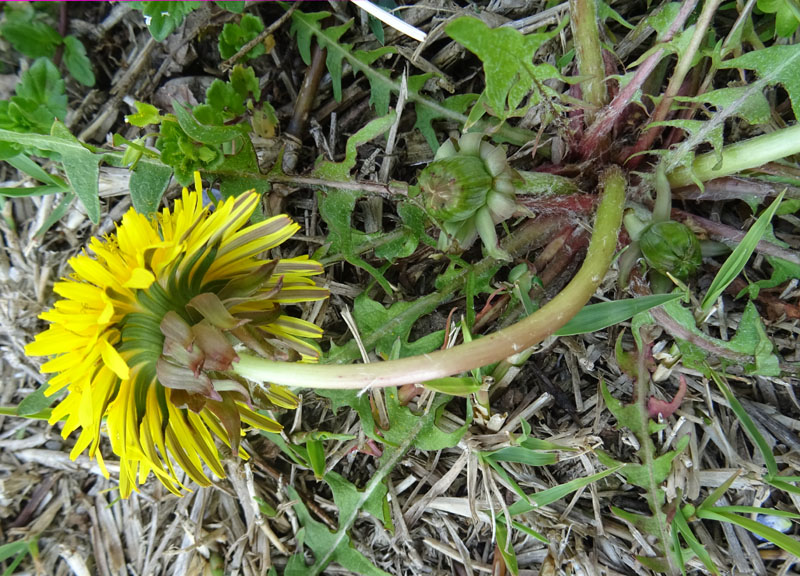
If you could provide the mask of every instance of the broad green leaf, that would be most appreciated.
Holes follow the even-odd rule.
[[[157,212],[162,197],[172,177],[173,171],[170,167],[163,164],[145,159],[141,159],[132,171],[129,184],[132,204],[137,212],[147,215]]]
[[[471,17],[462,17],[450,22],[445,29],[448,35],[477,56],[483,62],[486,84],[484,92],[487,104],[495,116],[504,119],[515,113],[526,96],[533,91],[538,96],[531,106],[543,95],[538,92],[544,86],[543,81],[549,79],[561,79],[560,73],[550,64],[533,64],[534,55],[543,44],[556,36],[566,24],[566,20],[553,31],[546,33],[535,33],[524,35],[512,28],[506,27],[491,29],[481,20]]]
[[[307,14],[297,10],[292,15],[292,33],[296,34],[299,51],[304,62],[309,65],[311,61],[311,39],[315,37],[319,45],[326,48],[328,53],[328,63],[346,61],[352,68],[355,74],[360,73],[365,75],[370,82],[371,94],[370,102],[374,104],[379,115],[383,115],[388,105],[388,96],[390,92],[399,93],[401,89],[401,82],[394,79],[382,69],[371,66],[375,59],[390,53],[385,47],[371,52],[358,51],[352,52],[350,44],[338,44],[339,27],[334,27],[332,34],[329,29],[323,29],[320,23],[331,13],[321,12]],[[421,104],[433,110],[441,117],[462,124],[468,120],[464,114],[445,107],[413,90],[408,91],[408,101],[417,106]],[[530,131],[503,125],[494,128],[496,138],[520,145],[535,139],[536,135]],[[335,94],[341,79],[336,76],[337,67],[331,73]]]
[[[781,202],[785,192],[781,192],[768,208],[763,212],[725,262],[716,275],[703,300],[701,306],[703,312],[707,312],[728,286],[739,274],[745,266],[750,257],[766,232],[773,216]],[[800,84],[797,89],[800,90]]]
[[[349,517],[355,514],[359,508],[371,514],[383,524],[387,520],[384,516],[384,504],[387,498],[388,489],[384,483],[378,483],[369,495],[362,490],[359,490],[350,482],[335,472],[328,472],[323,479],[331,488],[335,504],[339,511],[340,517]]]
[[[558,336],[567,336],[595,332],[625,321],[640,313],[680,298],[682,294],[659,294],[637,298],[620,300],[589,305],[581,309],[571,320],[554,334]]]
[[[796,0],[758,0],[757,5],[758,9],[765,13],[771,14],[775,14],[775,34],[784,38],[790,38],[800,24],[800,7]]]
[[[99,188],[99,163],[100,157],[83,147],[64,125],[57,121],[53,123],[52,135],[66,141],[71,141],[78,146],[60,147],[59,151],[66,175],[73,189],[86,210],[88,216],[94,224],[99,223],[100,217]]]
[[[692,338],[705,341],[708,348],[720,350],[720,354],[725,356],[723,351],[727,350],[742,358],[742,363],[747,360],[746,355],[754,358],[754,364],[746,363],[745,367],[749,372],[768,376],[776,374],[778,360],[773,351],[771,343],[765,332],[757,311],[751,301],[747,304],[736,334],[730,341],[723,341],[707,334],[697,328],[692,312],[684,307],[677,300],[664,304],[664,309]],[[683,365],[706,372],[705,363],[709,352],[690,342],[679,338],[677,342],[683,356]]]
[[[757,310],[752,301],[748,301],[737,328],[736,333],[729,343],[728,348],[754,357],[754,363],[745,365],[745,369],[748,373],[766,376],[779,376],[781,372],[778,358],[773,349],[773,343],[767,334]]]
[[[721,88],[692,97],[678,96],[674,99],[679,102],[708,103],[719,111],[736,105],[735,115],[742,118],[750,124],[755,125],[767,123],[770,119],[770,106],[764,94],[760,91],[754,92],[750,91],[747,86]]]
[[[362,195],[356,191],[331,189],[326,193],[319,193],[318,200],[320,213],[329,228],[328,240],[331,244],[330,249],[334,252],[340,252],[346,261],[367,271],[381,286],[385,292],[390,294],[394,292],[391,286],[380,271],[364,260],[359,255],[359,247],[372,236],[353,228],[351,221],[356,201]]]
[[[400,445],[404,443],[412,430],[418,430],[412,444],[420,450],[433,451],[455,446],[464,435],[471,421],[471,409],[468,409],[467,420],[464,425],[450,432],[443,431],[437,423],[446,406],[453,398],[443,395],[437,395],[429,407],[426,407],[427,411],[420,414],[413,413],[407,406],[401,406],[395,389],[386,389],[385,400],[389,422],[389,429],[383,431],[383,438],[391,444]]]
[[[366,576],[391,576],[376,567],[351,545],[350,538],[342,527],[336,532],[332,532],[323,524],[313,518],[293,487],[287,487],[287,491],[291,499],[295,502],[293,507],[299,521],[305,531],[305,542],[314,552],[315,561],[311,566],[306,565],[302,553],[292,556],[284,571],[284,576],[315,576],[322,573],[330,562],[336,562],[352,572]]]
[[[244,10],[246,4],[245,0],[215,0],[215,4],[220,7],[232,13],[241,14]]]
[[[406,357],[405,350],[409,343],[409,335],[414,323],[424,314],[430,313],[433,309],[429,306],[420,306],[420,300],[402,301],[395,302],[388,308],[370,299],[366,293],[362,293],[355,299],[353,313],[362,336],[370,338],[363,343],[370,350],[374,349],[381,356],[388,358],[395,341],[399,340],[401,344],[400,357]],[[436,346],[441,346],[443,335]]]
[[[95,75],[94,75],[91,62],[88,57],[83,43],[74,36],[70,35],[64,38],[64,62],[71,75],[79,82],[85,86],[92,87],[95,85]]]
[[[800,44],[782,45],[776,44],[771,46],[749,52],[741,56],[721,62],[718,66],[723,69],[744,69],[755,70],[761,79],[766,81],[769,85],[781,84],[788,94],[796,118],[800,118],[800,75],[796,74],[800,61]]]
[[[400,434],[395,448],[387,446],[379,462],[379,467],[372,475],[363,490],[355,490],[338,484],[339,499],[337,503],[340,507],[337,530],[333,532],[310,516],[309,512],[292,487],[287,488],[290,498],[295,501],[294,508],[302,528],[297,537],[299,550],[306,543],[314,552],[314,563],[308,567],[301,553],[291,557],[284,572],[285,576],[317,576],[332,562],[337,562],[348,571],[369,576],[388,576],[384,572],[371,565],[363,555],[352,547],[348,533],[361,509],[371,509],[375,512],[379,501],[385,498],[385,480],[413,444],[422,448],[427,445],[425,437],[430,434],[429,426],[435,426],[436,405],[429,411],[420,417],[410,416],[414,419],[400,430],[401,424],[393,424],[386,433]],[[396,405],[391,403],[391,395],[387,395],[387,408],[391,420]],[[361,397],[367,400],[367,407],[370,403],[366,396]],[[382,513],[378,518],[384,518]]]
[[[321,21],[330,14],[326,12],[322,12],[306,14],[298,10],[292,14],[291,34],[296,34],[299,50],[305,63],[310,64],[310,48],[311,36],[315,37],[320,47],[327,50],[326,65],[331,75],[335,101],[341,101],[342,65],[343,60],[347,60],[352,66],[355,74],[363,73],[371,84],[371,102],[380,117],[388,112],[389,93],[395,88],[394,81],[381,71],[370,66],[378,59],[388,54],[394,54],[397,50],[392,47],[382,47],[372,51],[352,50],[353,44],[340,43],[340,39],[352,25],[352,20],[337,26],[322,28]]]

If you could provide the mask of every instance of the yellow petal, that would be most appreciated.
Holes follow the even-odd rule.
[[[101,353],[103,361],[113,372],[123,380],[128,380],[130,377],[130,369],[125,361],[116,349],[106,340],[101,340]]]

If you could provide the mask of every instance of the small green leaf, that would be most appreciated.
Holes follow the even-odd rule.
[[[48,58],[40,58],[24,73],[16,87],[16,95],[6,102],[0,102],[0,127],[18,132],[35,132],[45,134],[49,132],[54,120],[66,118],[67,100],[63,81],[58,70]]]
[[[227,60],[233,56],[250,41],[255,39],[264,29],[263,21],[257,16],[250,14],[244,14],[239,23],[231,22],[225,23],[219,37],[218,43],[218,47],[221,58]],[[265,53],[266,49],[263,43],[259,43],[250,50],[244,55],[244,59],[253,59]]]
[[[385,116],[373,120],[347,139],[345,158],[340,162],[322,161],[317,163],[313,171],[314,176],[337,181],[349,181],[350,173],[355,166],[357,154],[357,147],[376,138],[389,131],[396,119],[396,113],[393,112]]]
[[[142,11],[149,31],[156,41],[161,42],[179,26],[187,15],[201,6],[204,2],[196,1],[138,1],[129,3],[135,8]]]
[[[377,568],[352,546],[349,536],[341,529],[333,534],[325,525],[313,518],[293,487],[287,487],[288,496],[295,502],[293,507],[299,521],[305,531],[305,543],[314,551],[315,561],[311,566],[306,565],[302,553],[292,556],[284,571],[284,576],[315,576],[321,573],[330,562],[336,562],[352,572],[366,576],[391,576]]]
[[[83,43],[74,36],[70,35],[64,38],[64,61],[71,75],[79,82],[85,86],[92,87],[95,85],[95,75],[94,75],[91,62],[88,57]]]
[[[161,121],[161,117],[157,108],[151,104],[135,101],[134,105],[137,111],[135,114],[125,116],[125,121],[137,127],[143,127],[149,125],[158,125]]]
[[[775,14],[775,31],[776,35],[784,38],[790,38],[800,24],[800,8],[796,0],[758,0],[757,5],[758,9],[767,14]]]
[[[174,112],[180,126],[190,138],[198,142],[214,146],[229,142],[241,136],[243,132],[241,128],[233,126],[210,126],[201,124],[183,104],[175,100],[173,102]]]
[[[554,464],[558,461],[557,455],[551,452],[544,452],[520,446],[509,446],[492,452],[484,453],[484,458],[490,461],[499,462],[512,462],[524,464],[531,466],[542,466]]]
[[[421,384],[425,387],[430,390],[453,396],[466,396],[472,393],[479,391],[481,387],[481,383],[470,377],[447,377],[426,381]]]
[[[246,4],[245,0],[215,0],[215,4],[221,8],[228,11],[233,13],[240,14],[244,11],[245,5]]]
[[[31,3],[9,3],[3,6],[5,20],[0,26],[0,35],[11,43],[14,48],[29,58],[52,58],[55,53],[56,47],[62,43],[62,38],[54,28],[37,19],[37,15]]]
[[[319,480],[325,475],[325,454],[324,447],[321,440],[309,437],[306,441],[306,448],[309,462],[316,478]]]
[[[370,493],[366,494],[364,490],[359,490],[350,482],[335,472],[328,472],[323,479],[331,488],[336,506],[341,517],[351,517],[357,510],[362,509],[369,513],[382,523],[386,521],[383,505],[387,498],[388,489],[384,483],[378,483]]]

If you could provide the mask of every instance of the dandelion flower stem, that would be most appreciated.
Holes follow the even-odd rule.
[[[233,370],[240,375],[255,380],[302,388],[357,389],[396,386],[422,382],[463,372],[497,362],[531,347],[542,341],[569,321],[589,300],[604,277],[615,251],[617,236],[621,221],[625,195],[625,181],[622,171],[617,167],[611,167],[600,177],[605,191],[598,209],[591,242],[583,265],[569,284],[552,300],[533,314],[505,329],[482,338],[449,349],[402,359],[368,364],[346,365],[302,364],[271,361],[245,353],[239,353],[239,361],[233,364]]]

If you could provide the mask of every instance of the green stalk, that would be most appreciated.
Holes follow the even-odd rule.
[[[587,303],[604,277],[613,257],[625,199],[625,178],[619,167],[611,167],[600,176],[605,190],[597,214],[593,235],[584,263],[570,283],[552,300],[533,314],[512,326],[483,338],[448,349],[428,354],[384,362],[350,365],[323,365],[277,362],[242,353],[232,369],[240,375],[248,378],[287,386],[336,389],[356,389],[372,387],[400,386],[448,376],[491,364],[536,345],[564,325]]]
[[[570,21],[573,33],[579,74],[587,79],[581,83],[582,99],[591,105],[593,109],[587,109],[584,113],[586,125],[591,125],[594,120],[595,113],[607,103],[607,94],[605,82],[605,65],[603,59],[602,47],[599,36],[599,27],[597,19],[597,9],[595,0],[570,0],[569,4],[571,17]]]
[[[674,188],[690,185],[734,174],[746,170],[756,168],[764,164],[796,154],[800,154],[800,123],[768,134],[746,140],[723,148],[721,153],[722,157],[721,163],[715,152],[710,152],[696,157],[690,168],[680,167],[668,175],[670,185]]]

